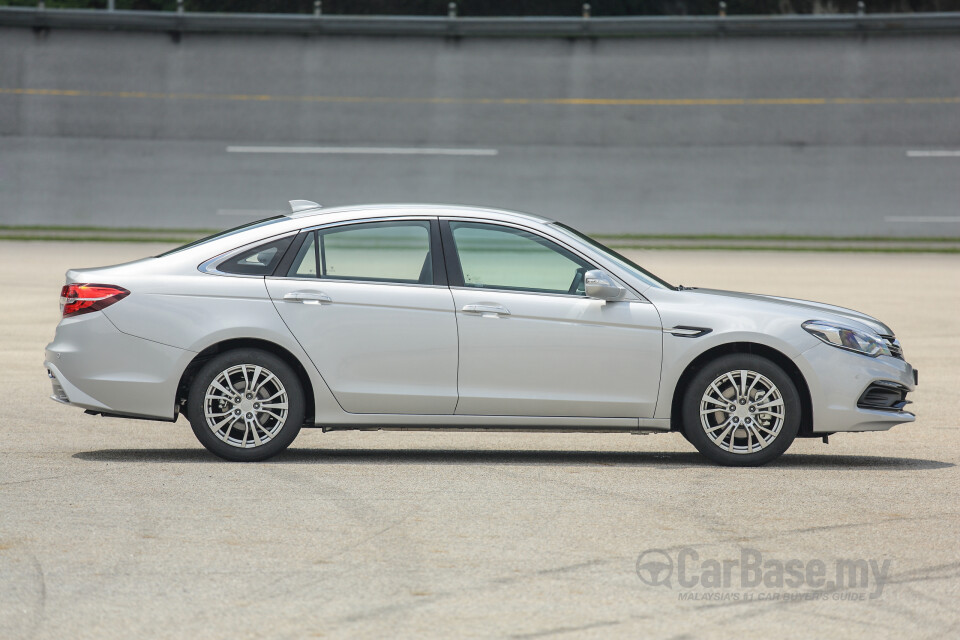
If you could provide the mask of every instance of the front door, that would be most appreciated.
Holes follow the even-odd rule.
[[[505,225],[452,220],[444,222],[444,238],[448,251],[448,268],[458,320],[460,353],[457,414],[503,416],[652,417],[658,393],[663,331],[654,306],[642,300],[607,302],[585,297],[582,274],[595,267],[583,258],[532,231]]]
[[[436,220],[404,220],[331,226],[307,233],[285,277],[266,278],[267,288],[282,318],[313,362],[343,409],[352,413],[403,414],[453,414],[457,399],[456,385],[458,349],[457,329],[452,298],[434,242],[439,243]]]

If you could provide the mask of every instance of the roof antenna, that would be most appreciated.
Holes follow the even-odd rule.
[[[291,200],[289,202],[291,209],[291,213],[294,214],[303,211],[312,209],[321,208],[321,205],[315,202],[307,200]]]

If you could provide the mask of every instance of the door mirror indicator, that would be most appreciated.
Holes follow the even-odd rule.
[[[585,292],[588,297],[598,299],[610,301],[618,300],[624,297],[626,289],[618,284],[609,274],[602,270],[591,270],[584,273]]]

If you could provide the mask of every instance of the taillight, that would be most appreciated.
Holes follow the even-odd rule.
[[[101,310],[117,302],[131,293],[124,288],[112,285],[78,283],[65,285],[61,290],[60,303],[61,310],[64,317],[82,314]]]

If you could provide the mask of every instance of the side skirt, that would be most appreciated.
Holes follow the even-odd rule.
[[[554,417],[500,416],[423,416],[401,415],[368,415],[363,422],[315,425],[305,425],[328,431],[360,430],[369,431],[417,431],[536,432],[606,433],[641,433],[670,432],[670,419]]]

